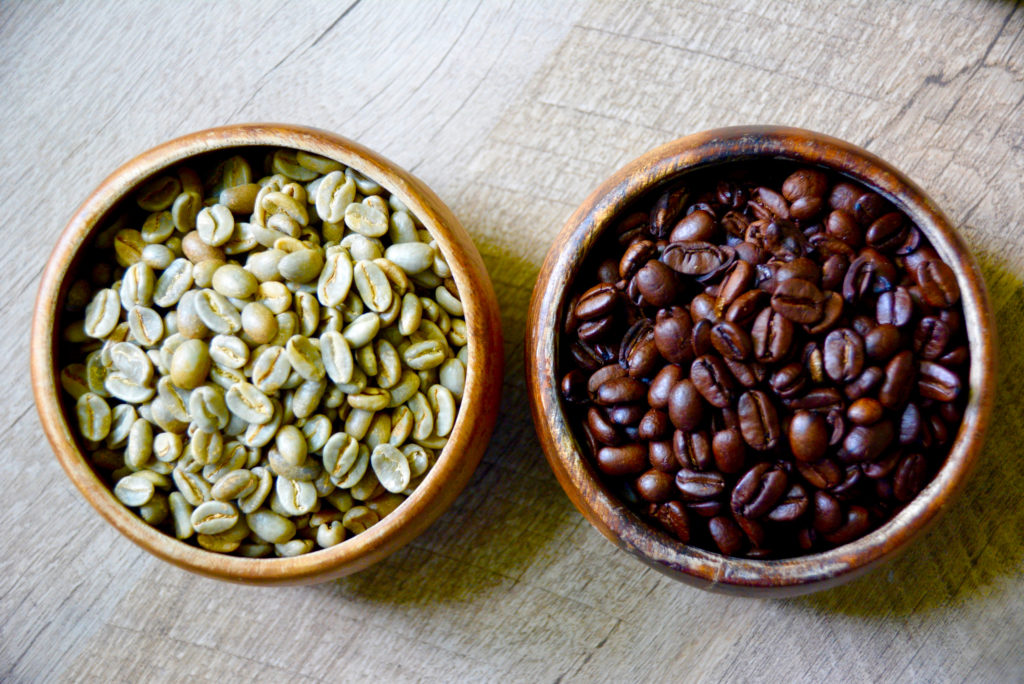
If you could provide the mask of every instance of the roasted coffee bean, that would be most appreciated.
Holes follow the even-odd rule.
[[[901,342],[901,335],[899,330],[895,325],[884,324],[873,328],[864,335],[865,354],[873,361],[880,362],[887,361],[899,350]]]
[[[770,398],[759,389],[747,392],[740,396],[737,407],[738,411],[742,436],[749,446],[758,451],[764,451],[774,449],[782,435],[776,409]]]
[[[623,442],[623,438],[622,434],[616,426],[608,419],[603,410],[593,406],[588,410],[587,417],[587,422],[591,432],[597,440],[603,444],[610,445],[618,445]]]
[[[730,373],[741,386],[749,389],[754,388],[760,384],[765,378],[766,374],[763,366],[757,362],[753,362],[747,363],[724,357],[723,360]]]
[[[606,406],[610,405],[639,402],[647,396],[647,386],[642,382],[632,377],[624,376],[608,380],[599,387],[595,395],[595,401],[599,404]]]
[[[597,466],[605,475],[616,476],[634,475],[643,472],[647,467],[647,450],[641,445],[635,444],[620,446],[606,446],[600,449],[597,454]]]
[[[628,375],[626,369],[616,363],[600,367],[592,373],[587,381],[587,390],[590,395],[596,394],[599,387],[606,382],[618,378]]]
[[[673,451],[671,441],[666,440],[664,441],[649,441],[648,460],[651,466],[660,471],[674,474],[680,468]]]
[[[690,193],[685,189],[678,189],[672,191],[668,191],[659,196],[650,213],[650,227],[652,235],[658,238],[663,238],[667,236],[678,218],[685,210],[685,203]]]
[[[695,430],[701,423],[705,414],[702,394],[691,379],[681,379],[673,386],[669,394],[667,408],[670,421],[678,430]]]
[[[898,287],[893,290],[879,295],[876,307],[876,320],[883,325],[892,325],[898,328],[907,325],[911,320],[914,312],[913,301],[907,289],[902,287]]]
[[[817,489],[832,489],[840,484],[844,477],[844,470],[833,460],[827,458],[813,463],[797,463],[796,467],[801,476],[810,484]]]
[[[807,511],[809,507],[809,499],[806,490],[798,482],[791,486],[772,510],[768,513],[767,518],[774,522],[792,522],[802,517]]]
[[[582,323],[579,327],[577,332],[581,341],[593,344],[607,338],[614,333],[616,322],[612,316],[605,316],[607,317],[588,320]]]
[[[895,428],[892,422],[888,420],[881,420],[869,426],[858,425],[849,431],[844,439],[839,458],[845,462],[859,462],[876,460],[881,454],[892,442],[896,435]]]
[[[813,496],[813,529],[821,534],[826,534],[836,531],[843,523],[843,514],[839,502],[825,491],[817,490]]]
[[[654,441],[665,438],[671,429],[671,423],[666,412],[652,408],[645,412],[638,425],[638,437],[643,440]]]
[[[684,506],[679,501],[670,501],[656,506],[650,514],[661,527],[681,542],[686,543],[690,542],[690,533],[688,517]]]
[[[825,298],[821,291],[812,283],[798,278],[793,278],[779,283],[774,292],[771,299],[771,305],[773,309],[795,323],[812,324],[821,318]]]
[[[727,321],[723,321],[713,325],[711,329],[711,342],[716,351],[723,356],[739,361],[745,361],[751,354],[751,344],[750,335],[737,324]]]
[[[690,316],[693,321],[707,320],[712,323],[722,318],[716,310],[716,298],[704,293],[700,293],[691,300],[689,307]]]
[[[904,350],[893,357],[887,365],[885,371],[885,379],[879,391],[878,399],[887,409],[895,409],[902,405],[906,402],[915,386],[917,371],[916,364],[912,352],[908,350]]]
[[[646,264],[657,254],[657,245],[651,240],[639,240],[629,245],[618,263],[617,271],[619,278],[629,281]],[[614,282],[618,278],[612,277],[608,282]]]
[[[782,184],[781,192],[784,197],[791,202],[806,197],[823,197],[828,189],[827,178],[823,172],[817,169],[801,169],[790,174]]]
[[[647,319],[642,319],[633,325],[624,337],[620,348],[619,357],[620,365],[628,370],[628,374],[635,378],[649,377],[660,369],[660,356],[655,342],[653,324]]]
[[[645,407],[638,404],[627,404],[608,407],[606,410],[609,420],[613,423],[624,427],[629,426],[637,426],[645,413]]]
[[[652,468],[639,476],[634,484],[638,493],[646,501],[653,503],[659,503],[667,501],[675,495],[674,479],[671,475]]]
[[[960,292],[954,271],[945,263],[937,259],[933,259],[920,264],[914,272],[921,291],[922,298],[928,305],[938,308],[947,308],[952,306],[960,299]]]
[[[712,240],[716,236],[717,228],[716,221],[713,213],[703,210],[698,210],[688,214],[676,223],[669,236],[669,242],[706,241]]]
[[[696,322],[691,333],[691,346],[694,356],[704,356],[713,350],[713,346],[711,342],[711,329],[713,324],[710,320],[704,319]]]
[[[801,363],[792,363],[784,366],[773,374],[770,380],[770,384],[775,393],[780,397],[784,399],[790,399],[799,395],[803,390],[806,385],[806,379],[804,367]]]
[[[796,460],[804,462],[816,462],[824,456],[829,445],[829,430],[826,421],[820,414],[806,410],[797,410],[792,416],[790,421],[788,435],[791,450]]]
[[[638,270],[634,277],[644,301],[648,305],[656,307],[666,306],[675,301],[678,290],[677,277],[674,271],[658,260],[651,260]]]
[[[672,446],[675,457],[680,466],[696,470],[712,470],[714,466],[713,453],[710,440],[705,432],[701,431],[692,432],[684,430],[675,430],[672,439]]]
[[[700,277],[717,271],[727,264],[728,258],[724,250],[708,242],[698,241],[670,243],[660,257],[661,261],[678,273],[685,275]]]
[[[648,403],[652,408],[665,409],[669,404],[672,389],[683,377],[683,372],[682,368],[676,365],[667,365],[659,371],[649,386],[647,398]]]
[[[923,423],[923,417],[917,405],[913,403],[907,404],[900,417],[898,438],[899,444],[904,446],[913,444],[918,441],[921,435]]]
[[[690,378],[693,384],[706,401],[717,408],[726,408],[731,404],[733,397],[733,383],[731,374],[721,360],[714,356],[704,355],[694,360],[690,369]]]
[[[653,332],[655,345],[658,351],[665,360],[674,364],[685,363],[692,359],[693,353],[692,338],[693,324],[689,313],[683,307],[672,307],[658,311],[656,317]]]
[[[594,286],[582,294],[576,306],[574,312],[577,318],[582,321],[605,318],[614,312],[619,301],[620,294],[612,285],[604,283]]]
[[[922,358],[932,360],[939,358],[945,350],[952,336],[952,332],[944,321],[934,316],[926,316],[919,321],[915,329],[913,339],[913,347],[915,352],[919,353]]]
[[[696,502],[719,498],[726,489],[727,484],[723,475],[715,471],[698,471],[684,467],[677,472],[675,478],[675,484],[684,501]]]
[[[866,243],[876,249],[886,252],[893,252],[906,242],[909,229],[904,216],[898,212],[890,212],[880,216],[871,223],[865,234]]]
[[[821,288],[825,290],[837,292],[841,290],[850,261],[846,256],[839,254],[834,254],[827,257],[822,266]]]
[[[919,366],[917,381],[917,388],[920,395],[926,399],[931,399],[942,402],[953,402],[960,393],[960,380],[957,374],[941,365],[928,361],[922,361]]]
[[[870,527],[870,519],[868,511],[863,506],[853,505],[847,510],[841,525],[834,531],[823,535],[826,541],[837,546],[848,543],[864,535]]]
[[[754,267],[746,261],[738,260],[726,271],[722,284],[714,304],[714,312],[716,316],[722,316],[731,304],[750,289],[753,282],[755,271]]]
[[[899,450],[890,450],[874,461],[860,464],[861,470],[867,477],[875,480],[888,477],[898,464],[903,455]]]
[[[846,328],[834,330],[827,335],[824,342],[823,357],[825,371],[834,382],[848,382],[856,378],[862,370],[864,361],[864,347],[862,338],[856,331]]]
[[[743,548],[744,541],[744,534],[735,521],[725,516],[716,516],[709,521],[708,528],[712,539],[720,552],[728,556],[735,555]]]
[[[789,352],[792,345],[794,334],[794,327],[792,322],[786,317],[771,308],[765,308],[758,316],[755,321],[751,332],[753,347],[754,358],[763,363],[774,363],[785,357]]]
[[[716,432],[712,440],[712,449],[716,466],[723,474],[734,474],[743,469],[746,456],[746,445],[739,430],[735,428],[728,428]]]
[[[822,387],[813,389],[797,397],[783,400],[785,404],[789,409],[796,410],[802,409],[821,410],[828,410],[842,406],[843,400],[840,391],[832,387]]]
[[[847,410],[847,415],[851,422],[857,425],[866,426],[872,425],[878,422],[884,414],[884,408],[880,402],[875,399],[867,397],[862,397],[852,402]]]
[[[731,494],[730,505],[735,515],[757,520],[766,515],[776,504],[786,492],[788,485],[788,479],[784,470],[780,466],[767,463],[759,463],[744,474],[737,483]]]
[[[826,233],[830,236],[841,241],[850,247],[856,249],[862,245],[864,238],[863,232],[852,215],[840,209],[832,211],[827,218],[825,224]]]
[[[740,295],[725,311],[725,320],[735,323],[745,328],[749,327],[760,312],[768,304],[769,294],[761,290],[751,290]]]

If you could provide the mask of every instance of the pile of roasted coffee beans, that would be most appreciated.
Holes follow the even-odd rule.
[[[732,556],[783,558],[829,549],[855,540],[886,522],[927,484],[944,461],[961,422],[969,357],[956,277],[910,220],[879,194],[817,168],[785,167],[780,163],[695,179],[648,199],[639,211],[627,213],[593,250],[567,308],[561,361],[561,390],[596,466],[611,488],[637,512],[683,542]]]

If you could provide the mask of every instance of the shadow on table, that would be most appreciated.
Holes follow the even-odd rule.
[[[485,260],[494,282],[501,312],[504,338],[505,372],[500,410],[492,440],[472,480],[450,509],[412,543],[367,570],[315,588],[335,595],[396,604],[460,601],[515,583],[543,550],[565,540],[567,528],[579,523],[578,516],[547,466],[533,428],[523,374],[523,343],[527,307],[539,267],[505,251],[492,249]]]
[[[1024,478],[1020,466],[1020,455],[1024,442],[1024,415],[1020,412],[1021,379],[1024,374],[1024,309],[1021,305],[1024,285],[1019,277],[992,259],[979,258],[995,311],[998,340],[998,377],[997,395],[985,446],[975,471],[963,493],[943,519],[900,558],[847,585],[797,600],[815,609],[867,616],[921,612],[965,601],[981,593],[999,578],[1020,572],[1024,566],[1024,542],[1019,534],[1024,527]]]

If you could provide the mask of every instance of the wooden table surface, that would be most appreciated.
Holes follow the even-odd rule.
[[[652,2],[428,2],[363,0],[354,2],[5,2],[0,5],[0,236],[0,388],[0,682],[69,681],[684,681],[1024,681],[1024,478],[1021,474],[1024,270],[1024,6],[992,0],[904,3],[851,0]],[[982,463],[955,508],[902,558],[850,585],[801,599],[765,601],[711,595],[666,579],[614,548],[573,509],[543,460],[527,409],[522,367],[525,309],[539,266],[557,230],[582,199],[610,172],[657,144],[706,128],[743,123],[793,124],[841,137],[885,157],[923,186],[954,220],[981,263],[996,311],[1001,345],[999,398]],[[28,324],[43,263],[61,228],[89,191],[122,162],[161,141],[210,126],[247,121],[284,121],[314,125],[357,139],[417,174],[447,202],[472,235],[490,269],[502,308],[507,369],[498,428],[473,482],[450,510],[416,542],[360,575],[317,586],[274,589],[235,586],[187,574],[141,551],[104,523],[71,486],[43,439],[28,379]]]

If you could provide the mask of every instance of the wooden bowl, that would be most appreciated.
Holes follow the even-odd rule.
[[[34,394],[44,430],[66,474],[94,508],[124,535],[151,553],[182,568],[211,577],[249,584],[290,584],[323,581],[359,571],[389,555],[424,531],[453,501],[468,482],[486,447],[497,416],[502,379],[503,351],[498,306],[486,268],[469,235],[442,201],[421,181],[373,151],[343,137],[312,128],[274,124],[233,125],[199,132],[167,142],[134,158],[112,174],[80,206],[60,236],[45,269],[36,302],[32,328],[31,370]],[[469,336],[469,358],[464,396],[456,423],[435,465],[410,497],[372,528],[331,548],[291,558],[253,559],[217,554],[180,541],[147,524],[117,500],[84,457],[59,384],[56,343],[61,331],[63,302],[80,253],[115,207],[151,175],[199,155],[256,146],[295,148],[333,159],[374,179],[408,206],[435,238],[452,271],[462,299]]]
[[[994,327],[983,279],[965,244],[936,205],[914,183],[882,159],[851,144],[824,135],[800,129],[758,126],[716,129],[685,137],[653,150],[619,170],[591,194],[567,221],[546,257],[531,299],[526,338],[526,370],[533,418],[545,455],[560,484],[583,515],[612,542],[669,576],[712,591],[753,596],[782,596],[806,593],[846,582],[894,556],[938,519],[941,512],[951,504],[980,453],[994,397]],[[884,526],[851,543],[823,553],[772,561],[727,557],[678,542],[633,513],[602,483],[569,423],[561,399],[556,365],[560,356],[560,330],[571,288],[584,260],[598,238],[635,199],[690,172],[730,164],[773,159],[792,160],[837,171],[880,193],[904,212],[920,227],[944,261],[954,269],[960,289],[971,357],[968,382],[969,396],[962,424],[944,465],[921,493]]]

